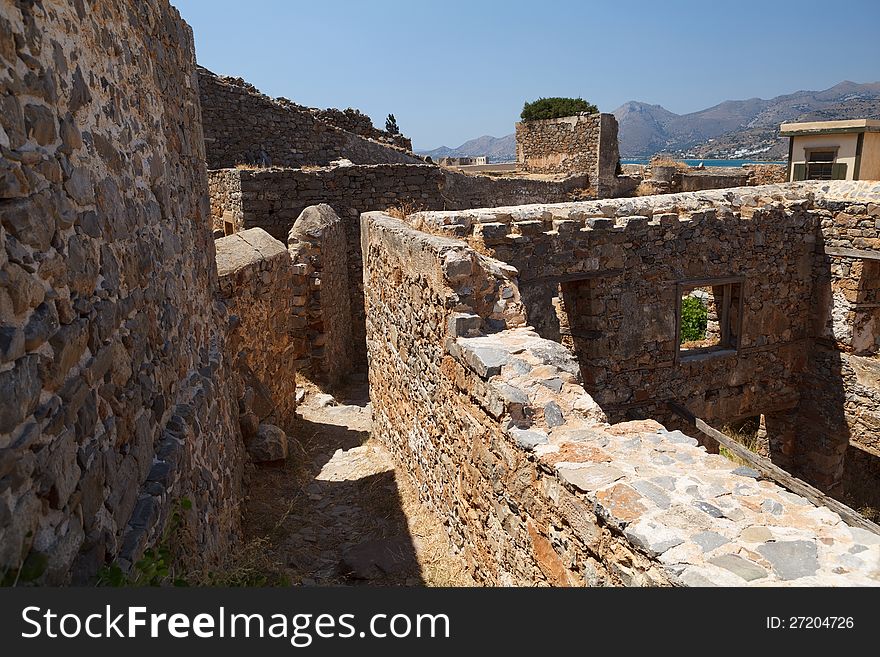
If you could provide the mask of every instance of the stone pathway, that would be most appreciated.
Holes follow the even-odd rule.
[[[451,553],[445,530],[437,517],[418,500],[417,494],[405,473],[396,471],[391,454],[370,435],[371,421],[366,385],[344,389],[339,402],[313,388],[307,388],[306,398],[297,408],[299,419],[290,444],[290,457],[283,465],[261,466],[254,473],[244,514],[247,544],[260,549],[262,569],[269,571],[269,582],[308,585],[368,584],[375,585],[472,585],[461,558]]]

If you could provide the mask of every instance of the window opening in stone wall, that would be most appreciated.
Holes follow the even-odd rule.
[[[726,353],[737,349],[739,345],[742,309],[742,278],[699,281],[686,281],[678,284],[676,319],[676,329],[677,359],[701,355]]]
[[[227,236],[232,235],[235,231],[233,222],[228,220],[224,222],[224,235]]]

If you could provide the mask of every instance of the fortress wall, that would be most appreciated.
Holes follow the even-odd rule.
[[[54,0],[34,3],[3,3],[0,15],[0,338],[0,575],[7,584],[84,582],[114,558],[125,569],[158,539],[175,501],[188,497],[193,507],[183,511],[187,539],[179,542],[185,558],[210,566],[238,537],[243,450],[225,351],[226,312],[214,299],[217,283],[211,235],[200,111],[191,30],[164,0],[136,2]]]

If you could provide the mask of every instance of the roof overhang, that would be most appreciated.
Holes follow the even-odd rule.
[[[797,136],[831,134],[853,134],[869,132],[880,132],[880,120],[864,119],[853,119],[853,120],[789,123],[780,124],[780,135],[790,137]]]

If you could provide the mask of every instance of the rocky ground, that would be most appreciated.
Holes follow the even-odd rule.
[[[456,586],[474,584],[465,571],[463,560],[452,553],[441,521],[422,503],[406,474],[397,470],[389,452],[370,435],[371,419],[366,385],[345,388],[336,400],[313,387],[306,387],[305,399],[297,408],[298,424],[291,438],[289,458],[283,463],[257,467],[244,512],[246,544],[236,566],[246,584],[337,585],[344,584]]]

